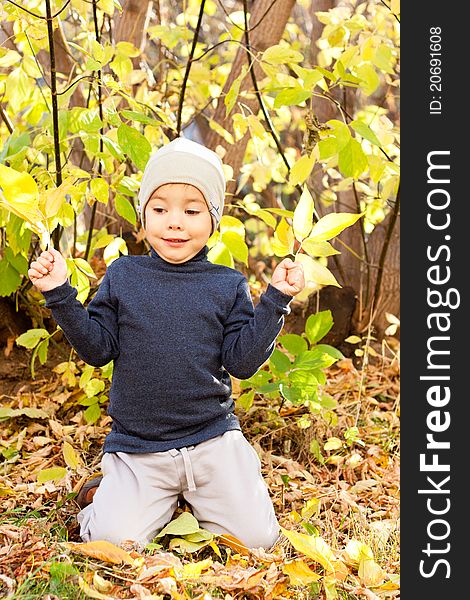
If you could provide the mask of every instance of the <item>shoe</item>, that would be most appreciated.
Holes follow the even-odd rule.
[[[85,482],[84,484],[76,496],[75,500],[81,509],[82,509],[89,505],[92,501],[94,494],[99,486],[104,476],[96,476]]]

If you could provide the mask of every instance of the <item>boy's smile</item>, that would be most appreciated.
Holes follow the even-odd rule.
[[[212,218],[202,193],[195,187],[189,184],[174,183],[161,186],[153,193],[145,208],[145,227],[146,237],[150,244],[161,257],[168,262],[177,264],[188,261],[198,253],[206,244],[211,234],[212,226]]]

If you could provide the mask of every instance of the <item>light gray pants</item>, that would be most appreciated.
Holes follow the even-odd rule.
[[[269,549],[277,541],[280,531],[268,490],[261,473],[261,463],[256,452],[240,430],[231,430],[221,435],[194,446],[154,453],[104,453],[101,465],[103,479],[93,498],[93,502],[82,510],[77,517],[81,527],[80,532],[83,541],[106,540],[118,544],[125,540],[133,540],[144,547],[170,521],[177,506],[178,496],[183,496],[200,526],[215,534],[227,533],[233,535],[249,547]]]

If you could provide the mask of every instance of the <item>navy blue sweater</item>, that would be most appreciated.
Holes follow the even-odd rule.
[[[152,247],[149,255],[122,256],[109,265],[95,296],[86,308],[76,298],[78,291],[67,282],[43,294],[54,318],[81,359],[92,366],[102,366],[114,360],[108,412],[113,419],[112,428],[105,441],[104,452],[155,452],[196,444],[241,426],[235,414],[230,375],[242,380],[251,377],[273,352],[276,338],[282,328],[292,298],[269,284],[254,309],[246,277],[235,269],[211,263],[207,258],[208,247],[206,246],[189,261],[178,264],[167,263]]]

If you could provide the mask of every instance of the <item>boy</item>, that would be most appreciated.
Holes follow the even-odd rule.
[[[206,147],[181,137],[160,148],[150,159],[144,171],[139,194],[139,213],[150,247],[150,255],[121,256],[108,267],[94,299],[85,307],[76,299],[77,291],[68,283],[66,261],[56,249],[44,251],[27,272],[32,282],[44,295],[47,306],[82,360],[99,367],[115,360],[108,413],[113,418],[112,429],[105,440],[101,467],[103,477],[90,503],[77,514],[83,541],[104,539],[117,544],[129,539],[144,547],[171,518],[182,494],[201,526],[216,534],[229,533],[250,547],[271,548],[279,536],[279,527],[256,452],[242,433],[234,410],[230,375],[244,380],[253,375],[272,353],[291,300],[305,286],[302,267],[285,258],[274,271],[271,283],[254,310],[247,280],[239,271],[207,261],[207,241],[219,224],[224,205],[225,180],[220,157]]]

